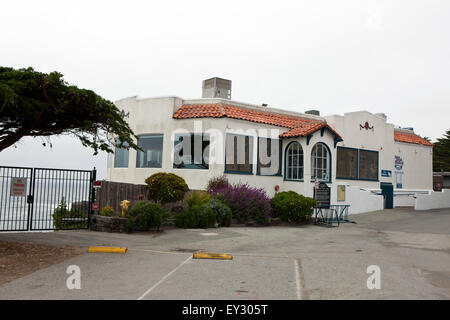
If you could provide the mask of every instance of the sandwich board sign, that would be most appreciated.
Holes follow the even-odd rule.
[[[17,197],[25,197],[27,193],[27,180],[26,178],[22,178],[12,177],[11,180],[11,185],[10,196]]]
[[[327,186],[327,184],[323,182],[320,182],[318,188],[316,189],[315,187],[314,192],[314,198],[317,202],[317,207],[322,208],[330,208],[331,192],[330,193],[331,188]]]

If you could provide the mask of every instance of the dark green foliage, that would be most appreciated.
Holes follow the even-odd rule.
[[[204,191],[195,191],[193,192],[187,196],[187,204],[190,208],[191,207],[195,205],[200,205],[206,203],[211,199],[211,195],[208,193]]]
[[[54,228],[58,230],[70,229],[87,228],[87,215],[75,208],[69,210],[67,207],[67,203],[63,197],[58,205],[55,209],[52,215],[53,220]]]
[[[129,209],[127,213],[128,219],[133,221],[133,228],[142,231],[147,231],[151,228],[159,229],[162,223],[163,217],[166,213],[165,209],[158,204],[153,202],[147,201],[139,201],[134,204]],[[131,222],[127,221],[126,227],[128,230],[128,224],[129,222],[131,228]]]
[[[135,223],[133,217],[128,217],[127,221],[125,223],[125,231],[128,233],[132,233],[134,231],[135,227]]]
[[[211,199],[208,203],[208,204],[211,208],[215,214],[217,223],[221,226],[228,227],[231,225],[232,219],[232,211],[229,206],[228,207],[225,203],[218,199]]]
[[[211,193],[213,193],[217,191],[218,190],[224,189],[228,187],[230,185],[228,179],[225,175],[221,175],[223,176],[214,177],[209,180],[207,186],[206,190]]]
[[[450,130],[448,130],[442,138],[437,139],[437,143],[434,143],[433,150],[433,171],[438,172],[444,171],[446,172],[450,171]]]
[[[285,221],[292,222],[308,222],[313,212],[313,208],[316,203],[316,200],[299,194],[293,191],[286,192],[282,192],[278,193],[271,199],[272,211],[272,215],[281,219]]]
[[[152,175],[145,180],[148,190],[149,198],[152,200],[161,202],[163,204],[178,201],[183,199],[186,193],[189,189],[184,179],[183,178],[171,173],[160,172]]]
[[[35,71],[31,68],[16,70],[12,68],[0,67],[0,151],[16,143],[24,136],[35,136],[48,137],[52,135],[71,134],[77,137],[84,146],[94,148],[94,155],[101,151],[113,152],[111,144],[107,137],[107,133],[118,138],[121,143],[119,147],[138,149],[134,141],[136,137],[123,117],[121,111],[111,102],[102,98],[93,91],[66,84],[61,73],[53,72],[46,74]]]
[[[206,228],[215,227],[216,223],[216,215],[210,206],[206,203],[201,205],[195,205],[189,208],[175,217],[175,226],[183,228]]]

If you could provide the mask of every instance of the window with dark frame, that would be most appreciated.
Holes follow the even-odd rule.
[[[330,164],[331,160],[330,158],[331,156],[325,144],[318,142],[313,148],[311,154],[311,179],[317,179],[320,181],[330,181],[331,177],[331,166]]]
[[[359,179],[370,180],[378,180],[378,152],[374,151],[364,150],[359,150]]]
[[[129,150],[125,148],[121,148],[119,147],[120,143],[120,141],[117,137],[115,140],[114,159],[114,168],[128,168],[129,162]],[[124,141],[123,145],[124,147],[128,147],[128,143]]]
[[[336,177],[343,179],[358,179],[358,149],[339,147],[337,149],[337,162]]]
[[[258,137],[258,146],[257,169],[257,174],[267,176],[277,176],[281,175],[281,143],[279,139],[266,138]]]
[[[145,151],[138,150],[136,160],[136,168],[162,168],[163,139],[163,134],[150,134],[146,135],[139,135],[137,145]]]
[[[371,180],[378,181],[379,177],[378,175],[379,165],[378,161],[379,153],[375,151],[358,149],[343,147],[337,147],[337,169],[336,178],[339,179],[366,180]]]
[[[225,172],[230,173],[235,173],[252,174],[253,166],[253,137],[235,134],[226,134],[226,143],[225,166]]]
[[[207,134],[197,134],[192,133],[188,134],[179,134],[175,135],[174,148],[174,159],[173,168],[184,169],[209,169],[209,156],[210,136]]]
[[[304,157],[303,150],[299,142],[295,142],[290,143],[286,152],[286,157],[285,180],[303,180],[304,176]]]

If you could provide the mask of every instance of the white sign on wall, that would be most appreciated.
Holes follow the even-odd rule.
[[[12,179],[11,177],[11,185],[10,196],[14,196],[25,197],[27,193],[27,179],[25,178],[17,178],[13,177]]]

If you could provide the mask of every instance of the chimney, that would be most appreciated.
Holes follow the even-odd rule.
[[[202,98],[219,98],[231,100],[231,80],[224,79],[215,77],[203,81],[202,88]]]
[[[307,110],[309,111],[305,111],[305,114],[311,115],[320,116],[320,111],[318,110]]]

